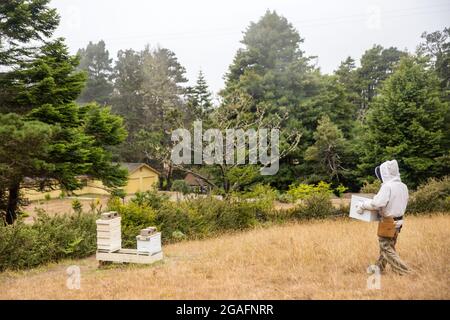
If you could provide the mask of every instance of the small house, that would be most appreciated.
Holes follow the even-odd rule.
[[[211,191],[211,187],[210,183],[209,183],[203,179],[191,173],[189,173],[185,176],[184,180],[193,192],[198,193],[208,193]]]

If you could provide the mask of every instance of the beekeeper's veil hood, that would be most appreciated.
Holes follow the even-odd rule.
[[[382,180],[383,183],[395,180],[400,181],[400,175],[399,168],[398,164],[396,160],[390,160],[392,161],[387,161],[381,164],[380,167],[380,173]]]

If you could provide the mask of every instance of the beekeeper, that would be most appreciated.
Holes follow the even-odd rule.
[[[408,266],[401,260],[396,251],[395,247],[399,233],[403,225],[404,215],[408,200],[408,188],[400,179],[399,167],[396,160],[387,161],[375,168],[375,175],[381,180],[382,184],[380,189],[375,197],[366,201],[359,207],[357,212],[361,214],[364,209],[369,210],[378,210],[381,217],[378,227],[378,232],[380,251],[380,256],[376,264],[380,269],[381,273],[386,269],[386,264],[390,264],[393,271],[399,274],[403,275],[410,272]]]

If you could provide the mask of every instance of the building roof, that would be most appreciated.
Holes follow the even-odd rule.
[[[193,186],[209,186],[209,183],[207,182],[203,179],[198,177],[191,173],[189,173],[185,176],[184,180],[188,185]]]
[[[120,165],[126,169],[128,170],[129,174],[130,174],[142,167],[146,167],[152,171],[153,171],[159,175],[160,173],[159,171],[148,165],[144,163],[135,163],[125,162],[121,162]]]

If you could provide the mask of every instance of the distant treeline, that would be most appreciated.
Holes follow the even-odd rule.
[[[257,182],[269,183],[276,188],[285,189],[292,183],[316,183],[323,180],[338,185],[342,183],[356,191],[365,180],[373,180],[373,168],[383,161],[394,158],[399,161],[404,180],[413,188],[430,177],[440,177],[449,171],[449,142],[450,29],[422,34],[422,40],[414,54],[393,47],[385,48],[376,44],[362,55],[359,67],[351,56],[345,59],[332,75],[324,75],[312,63],[313,58],[306,55],[301,48],[303,40],[298,32],[286,19],[275,12],[267,11],[259,21],[250,23],[242,40],[244,47],[238,50],[225,76],[225,88],[221,91],[219,105],[214,105],[203,73],[199,73],[196,85],[187,87],[184,67],[180,65],[174,53],[164,48],[151,49],[148,45],[143,51],[120,50],[114,64],[103,41],[89,44],[78,52],[81,59],[79,68],[88,72],[87,85],[78,99],[81,104],[95,101],[103,105],[111,105],[113,112],[122,116],[129,134],[126,142],[114,151],[118,160],[149,162],[163,170],[162,188],[170,188],[174,176],[182,176],[185,171],[192,171],[224,191],[247,189]],[[272,177],[260,177],[256,167],[218,165],[214,167],[196,166],[173,166],[169,156],[172,145],[169,133],[176,128],[183,127],[190,129],[195,119],[203,120],[203,128],[245,127],[262,119],[266,125],[280,127],[282,135],[282,148],[291,151],[283,157],[279,173]],[[294,134],[301,135],[300,142],[296,144]]]

